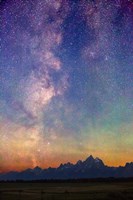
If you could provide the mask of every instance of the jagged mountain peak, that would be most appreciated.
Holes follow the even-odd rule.
[[[95,160],[93,156],[91,155],[83,162],[87,162],[94,161]]]
[[[105,166],[102,160],[97,157],[95,158],[91,155],[84,161],[83,162],[83,167],[84,169],[97,168],[104,168]]]
[[[73,164],[69,162],[68,162],[64,164],[61,163],[59,167],[60,168],[69,168],[73,166]]]
[[[40,166],[35,166],[37,167],[33,168],[32,172],[36,174],[40,174],[42,172],[42,168],[38,167]]]
[[[19,172],[9,172],[4,174],[0,173],[0,180],[33,180],[52,179],[66,179],[85,178],[89,178],[108,177],[133,177],[133,162],[129,163],[126,163],[126,165],[122,167],[109,167],[105,165],[104,164],[102,160],[97,157],[95,159],[91,154],[87,159],[83,161],[79,160],[76,164],[73,164],[69,162],[64,164],[61,164],[59,167],[55,168],[42,169],[38,166],[37,166],[33,169],[29,169]]]
[[[95,159],[95,162],[100,163],[104,165],[103,161],[99,158],[97,156]]]
[[[80,160],[78,160],[76,164],[77,165],[81,165],[83,162]]]
[[[42,168],[38,166],[37,166],[32,169],[34,170],[42,170]]]
[[[133,167],[133,162],[129,162],[125,164],[125,167]]]

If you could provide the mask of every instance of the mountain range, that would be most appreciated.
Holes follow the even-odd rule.
[[[83,161],[79,160],[76,164],[73,164],[69,162],[65,164],[61,164],[60,166],[56,168],[52,168],[50,167],[46,169],[43,169],[39,167],[38,166],[33,169],[30,169],[30,168],[20,172],[14,171],[13,171],[6,173],[1,173],[0,176],[0,180],[6,180],[10,181],[21,180],[28,180],[26,181],[33,180],[50,180],[75,179],[79,179],[98,178],[103,178],[112,177],[116,178],[123,177],[133,177],[133,162],[129,163],[126,163],[125,166],[113,167],[106,166],[101,159],[98,158],[94,158],[91,154],[87,159]]]

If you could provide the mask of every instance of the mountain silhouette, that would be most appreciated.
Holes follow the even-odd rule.
[[[38,166],[32,169],[30,169],[30,168],[20,172],[14,171],[13,171],[6,173],[1,173],[0,176],[0,180],[7,180],[11,181],[16,180],[43,180],[70,179],[79,179],[98,178],[105,178],[112,177],[116,178],[123,177],[133,177],[133,162],[129,163],[126,163],[125,166],[116,167],[112,167],[106,166],[102,160],[98,158],[94,158],[91,154],[87,159],[83,161],[79,160],[76,164],[73,164],[69,162],[64,164],[60,164],[60,166],[56,168],[52,168],[50,167],[46,169],[43,169],[39,167]]]

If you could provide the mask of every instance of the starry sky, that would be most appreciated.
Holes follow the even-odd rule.
[[[43,168],[52,167],[57,167],[60,163],[69,162],[75,162],[80,159],[84,159],[91,154],[101,158],[108,165],[113,166],[123,165],[128,161],[133,161],[133,4],[132,0],[41,0],[1,0],[0,3],[0,172],[15,170],[22,170],[26,168],[32,168],[38,165]]]

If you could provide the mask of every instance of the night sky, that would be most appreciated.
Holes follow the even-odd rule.
[[[6,0],[0,2],[0,171],[21,170],[29,167],[32,168],[38,165],[43,168],[50,167],[55,167],[62,163],[70,161],[75,163],[78,159],[84,159],[91,154],[95,157],[100,157],[108,165],[113,166],[123,165],[128,161],[133,161],[133,4],[132,0],[41,0]]]

